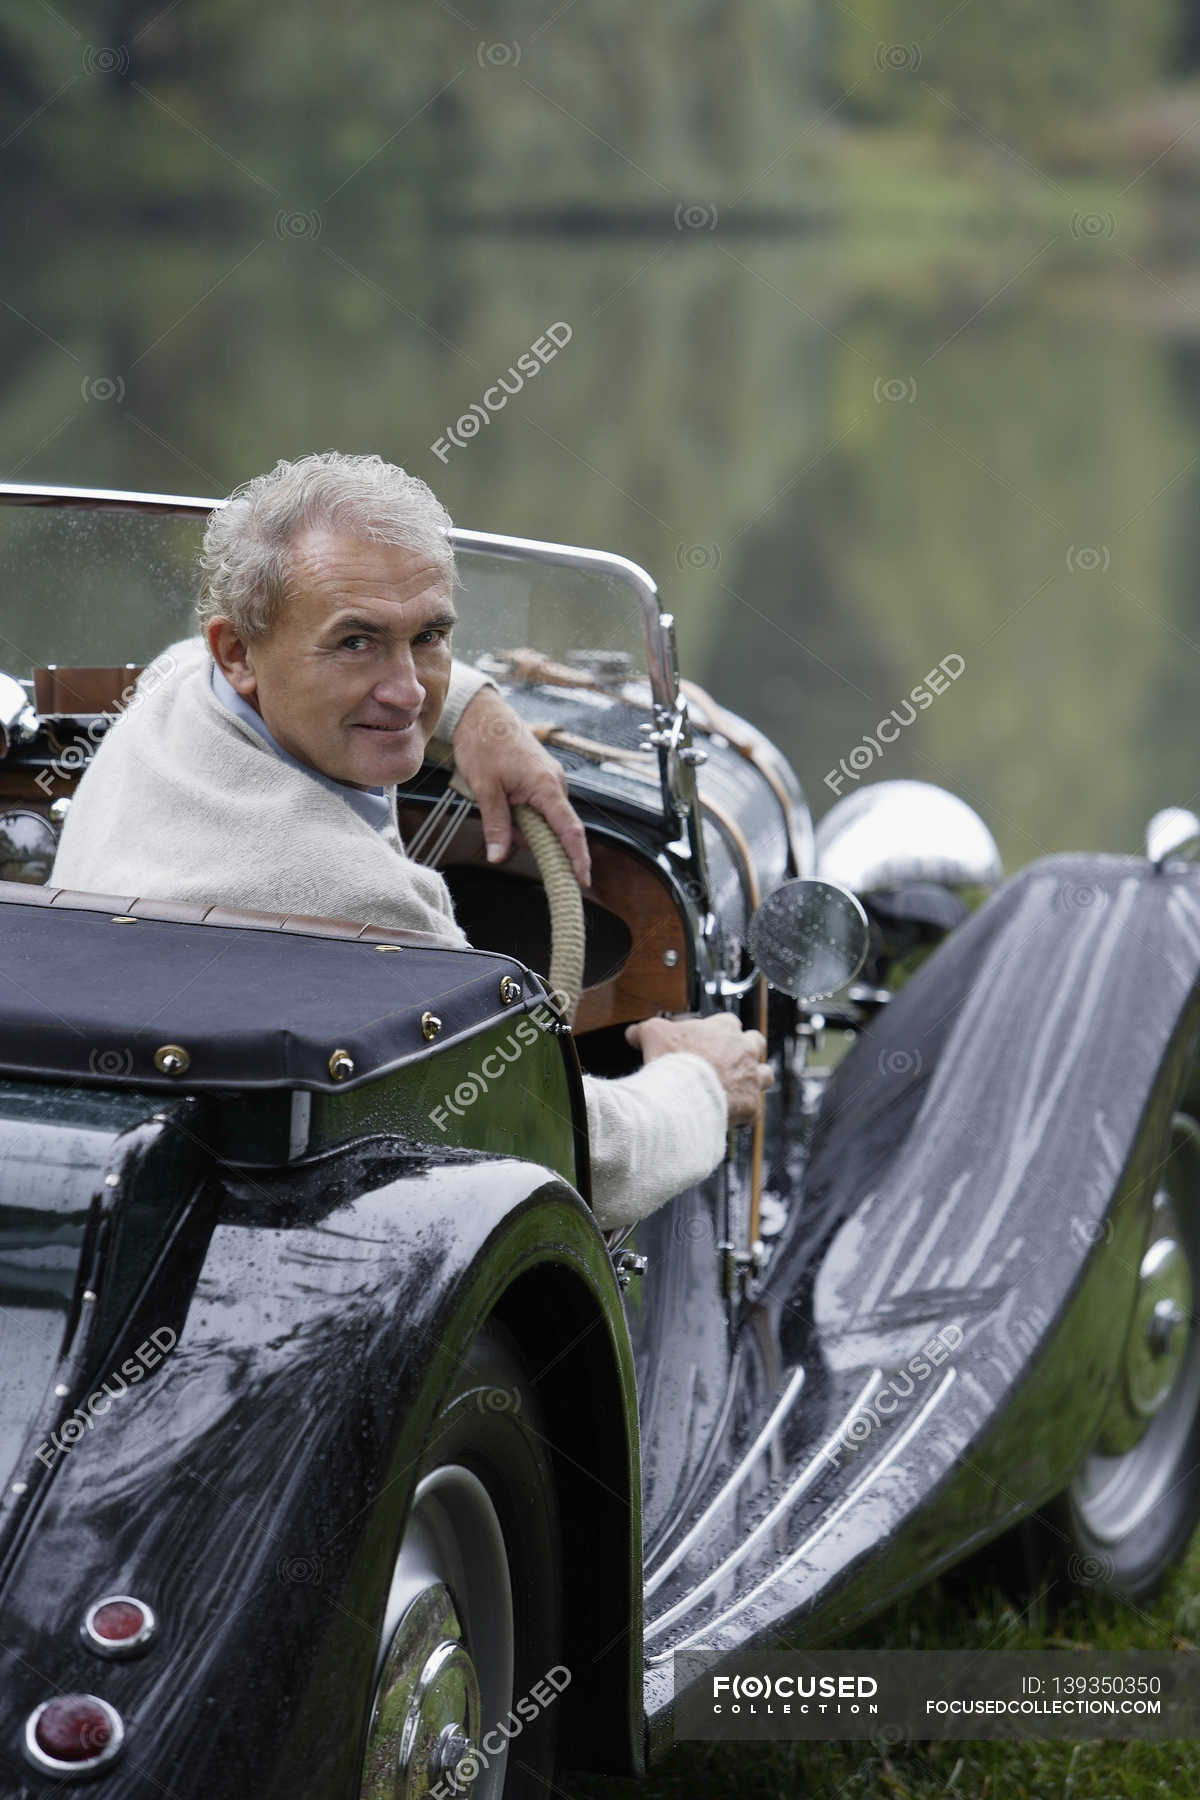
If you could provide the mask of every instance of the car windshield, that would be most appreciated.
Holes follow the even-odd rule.
[[[0,507],[0,665],[8,674],[27,679],[37,665],[83,666],[144,665],[165,646],[197,630],[193,614],[204,515],[140,511],[92,502],[38,504],[36,496],[8,490]],[[657,617],[653,588],[641,571],[619,557],[457,531],[455,537],[459,579],[455,655],[470,662],[528,649],[551,661],[581,666],[606,678],[645,679],[647,672],[647,619]]]

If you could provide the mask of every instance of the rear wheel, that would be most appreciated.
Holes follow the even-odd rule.
[[[535,1393],[507,1333],[492,1323],[471,1345],[423,1459],[387,1602],[361,1786],[362,1800],[520,1800],[544,1793],[554,1767],[555,1708],[530,1692],[553,1693],[561,1639],[560,1556],[554,1481]]]
[[[1200,1294],[1200,1128],[1191,1116],[1178,1112],[1172,1122],[1169,1151],[1154,1202],[1150,1232],[1140,1266],[1138,1289],[1114,1398],[1095,1446],[1058,1505],[1056,1523],[1065,1530],[1073,1555],[1068,1566],[1074,1579],[1110,1587],[1131,1597],[1150,1594],[1184,1552],[1200,1518],[1200,1329],[1195,1311]]]

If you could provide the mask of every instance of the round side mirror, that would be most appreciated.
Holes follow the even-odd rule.
[[[56,853],[57,839],[53,828],[44,817],[29,808],[14,808],[0,812],[0,879],[44,885],[48,881]]]
[[[812,879],[795,879],[780,886],[757,909],[749,927],[748,948],[755,965],[771,985],[803,1001],[817,1000],[837,992],[858,974],[867,953],[870,932],[864,910],[853,894],[830,882]]]

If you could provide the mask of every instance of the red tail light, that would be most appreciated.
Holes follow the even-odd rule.
[[[41,1772],[75,1776],[96,1772],[112,1763],[120,1752],[124,1737],[124,1723],[114,1708],[93,1694],[60,1695],[38,1706],[26,1721],[25,1747],[30,1762]]]
[[[156,1616],[147,1604],[129,1595],[107,1595],[88,1608],[81,1629],[81,1634],[85,1643],[95,1654],[111,1659],[126,1658],[141,1654],[148,1646],[156,1630]]]

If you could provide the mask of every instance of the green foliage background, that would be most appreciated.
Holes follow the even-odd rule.
[[[1190,0],[593,0],[430,3],[0,0],[0,478],[221,494],[281,456],[326,447],[380,451],[428,478],[464,525],[613,547],[648,565],[678,615],[685,668],[780,741],[822,812],[832,797],[822,778],[948,653],[964,656],[966,672],[869,773],[932,780],[967,794],[994,829],[1010,867],[1059,848],[1137,849],[1144,819],[1163,803],[1197,804],[1200,500],[1200,5]],[[658,1776],[653,1794],[1144,1795],[1192,1792],[1198,1775],[1192,1747],[945,1747],[884,1755],[832,1746],[759,1755],[688,1749]],[[970,1588],[926,1598],[880,1625],[881,1642],[1019,1641],[1009,1614]],[[442,462],[430,446],[550,323],[570,322],[572,342],[479,436]],[[1194,1638],[1195,1559],[1163,1601],[1140,1618],[1091,1606],[1069,1628],[1075,1640],[1165,1647]],[[36,600],[0,591],[0,665],[28,673]],[[111,623],[116,656],[136,655],[143,601],[132,593]],[[1020,1626],[1041,1643],[1051,1622]]]
[[[0,0],[0,173],[7,241],[0,319],[0,468],[6,476],[220,493],[274,459],[318,446],[377,448],[429,478],[463,524],[603,544],[646,562],[678,613],[687,667],[779,738],[823,811],[826,773],[950,650],[967,658],[968,673],[870,775],[915,775],[964,790],[990,821],[1010,865],[1058,847],[1135,847],[1148,812],[1198,790],[1188,728],[1200,626],[1191,576],[1197,424],[1193,347],[1200,297],[1190,249],[1200,102],[1190,84],[1192,12],[1167,0],[1055,6],[900,0],[585,5],[398,6],[131,0],[88,9]],[[571,323],[572,345],[477,439],[442,463],[429,446],[554,319]]]

